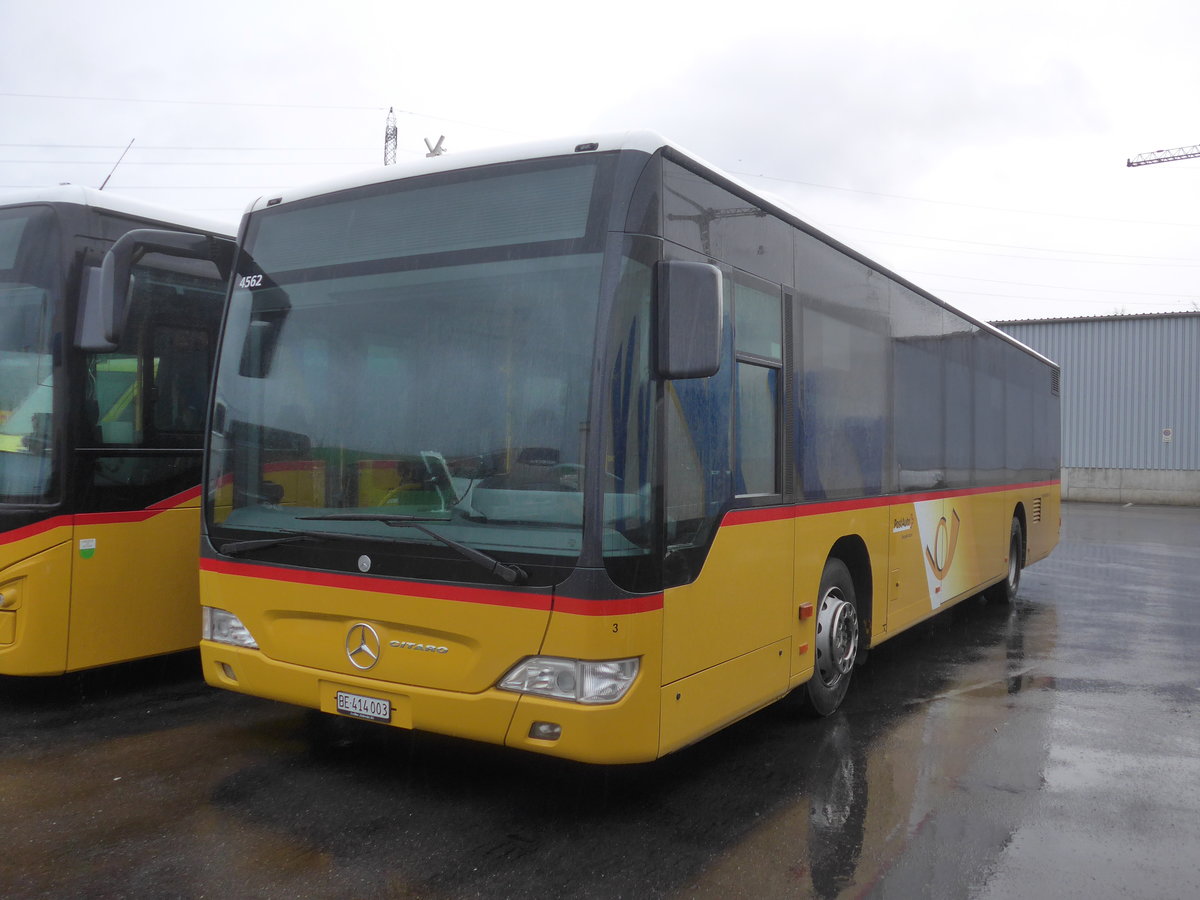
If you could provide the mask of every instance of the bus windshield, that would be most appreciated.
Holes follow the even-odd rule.
[[[461,173],[437,182],[396,182],[253,217],[234,284],[218,366],[206,512],[211,537],[245,544],[275,533],[347,534],[388,543],[417,543],[461,562],[434,534],[499,557],[546,558],[547,565],[568,565],[579,555],[583,517],[583,458],[602,255],[591,200],[599,162],[594,158]],[[418,521],[423,528],[396,527]]]
[[[0,210],[0,502],[34,503],[47,501],[52,489],[54,434],[51,338],[58,281],[56,263],[58,248],[53,213],[47,208]]]

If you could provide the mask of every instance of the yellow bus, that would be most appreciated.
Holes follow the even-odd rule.
[[[212,263],[158,255],[145,258],[119,320],[99,307],[99,266],[112,243],[131,230],[155,227],[226,236],[228,228],[78,186],[12,192],[0,197],[0,675],[51,675],[195,647],[200,637],[197,572],[203,421],[226,280]]]
[[[838,244],[784,209],[652,133],[443,156],[256,201],[244,216],[211,401],[201,562],[203,674],[212,685],[343,715],[598,763],[652,761],[795,691],[817,716],[835,712],[868,648],[983,590],[1010,600],[1024,566],[1048,555],[1059,534],[1058,368],[1051,362]]]

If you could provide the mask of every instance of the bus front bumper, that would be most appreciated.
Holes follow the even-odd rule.
[[[636,684],[622,700],[610,705],[581,705],[493,688],[474,694],[394,684],[365,677],[318,670],[271,659],[259,651],[204,640],[200,644],[204,679],[212,686],[343,716],[373,720],[395,727],[442,734],[596,764],[633,763],[656,759],[659,749],[659,689]],[[541,736],[549,733],[558,735],[552,739]]]

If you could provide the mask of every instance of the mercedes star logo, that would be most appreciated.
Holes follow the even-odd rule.
[[[346,641],[346,654],[352,665],[361,670],[371,669],[378,661],[381,644],[377,632],[369,625],[365,623],[359,623],[352,626],[348,633]]]

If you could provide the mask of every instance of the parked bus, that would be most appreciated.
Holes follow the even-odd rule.
[[[217,365],[208,439],[201,568],[204,676],[212,685],[343,715],[599,763],[654,760],[793,692],[818,716],[834,712],[867,649],[980,591],[1011,600],[1023,567],[1049,554],[1059,531],[1058,370],[1053,363],[838,244],[777,205],[651,133],[437,157],[255,202],[244,217]]]
[[[66,186],[0,195],[0,675],[51,675],[195,647],[199,639],[197,557],[204,414],[226,280],[211,262],[151,256],[140,267],[120,322],[98,314],[99,265],[112,243],[130,230],[153,227],[227,236],[230,229],[89,189]]]

